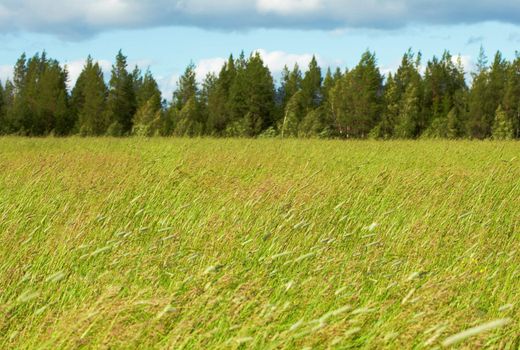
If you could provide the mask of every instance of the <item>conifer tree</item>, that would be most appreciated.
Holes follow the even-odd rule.
[[[427,64],[424,81],[424,104],[421,112],[425,116],[424,125],[421,125],[421,129],[428,128],[428,133],[436,135],[440,132],[433,130],[440,125],[445,125],[445,121],[448,114],[455,105],[455,95],[465,95],[467,88],[464,77],[465,73],[460,58],[457,60],[446,50],[440,60],[435,57]]]
[[[10,113],[13,107],[14,103],[14,95],[15,91],[13,83],[9,80],[7,80],[3,89],[2,118],[2,126],[0,132],[4,134],[10,134],[15,132],[12,127],[11,122],[9,119]]]
[[[17,61],[14,68],[13,77],[13,90],[14,98],[12,107],[8,111],[6,116],[8,128],[11,133],[21,134],[24,135],[28,133],[27,129],[31,127],[28,125],[29,115],[30,113],[28,103],[28,98],[26,89],[27,71],[27,60],[25,52]]]
[[[108,92],[101,67],[89,56],[72,92],[71,102],[73,113],[76,113],[77,124],[76,129],[79,134],[83,136],[99,136],[105,134],[109,125],[109,120],[106,119],[105,110],[107,106],[107,98]]]
[[[306,114],[320,105],[322,98],[322,73],[315,56],[313,56],[309,64],[308,69],[305,73],[304,77],[301,83],[302,97],[303,100],[304,114]]]
[[[222,136],[230,121],[230,113],[229,109],[230,103],[230,91],[236,76],[235,60],[231,55],[228,60],[221,70],[215,84],[214,91],[208,96],[207,115],[207,126],[208,133],[213,135]]]
[[[500,104],[496,111],[492,128],[492,138],[496,140],[508,140],[512,139],[514,135],[513,126],[511,122],[508,118],[506,113]]]
[[[273,79],[269,70],[265,65],[259,53],[257,52],[250,56],[247,62],[245,72],[246,81],[250,83],[246,92],[246,100],[247,110],[245,124],[247,136],[257,136],[264,130],[273,125],[274,121],[274,91],[275,91]]]
[[[282,99],[281,103],[282,105],[282,110],[284,110],[288,103],[291,98],[301,89],[302,85],[302,74],[300,68],[296,62],[291,72],[285,65],[282,75],[282,81],[280,91],[281,91]]]
[[[399,114],[395,122],[394,131],[394,137],[404,139],[417,137],[418,120],[420,119],[419,88],[413,80],[407,87],[400,105]]]
[[[337,105],[342,105],[341,111],[335,113],[342,116],[341,119],[342,128],[346,133],[345,137],[356,137],[363,138],[368,136],[371,131],[379,122],[380,113],[382,108],[383,89],[382,88],[382,78],[379,69],[376,65],[376,58],[374,54],[367,51],[363,54],[361,59],[357,66],[347,74],[342,87],[339,91],[339,96],[336,96],[336,100],[344,100]]]
[[[123,55],[122,51],[119,51],[116,57],[116,61],[112,68],[111,79],[110,77],[109,88],[106,111],[106,119],[109,124],[107,133],[113,136],[119,136],[128,135],[132,129],[132,121],[137,108],[137,103],[134,87],[134,80],[132,75],[127,70],[127,57]]]
[[[203,128],[205,121],[201,119],[200,109],[198,100],[199,96],[199,91],[196,78],[195,67],[192,62],[186,69],[183,75],[179,78],[177,90],[174,92],[172,104],[170,110],[170,114],[173,121],[174,134],[180,136],[197,136],[202,134]]]
[[[380,122],[371,132],[370,137],[378,139],[389,139],[394,137],[396,124],[400,115],[400,105],[401,99],[396,81],[391,73],[388,76],[385,87],[384,100],[384,106]]]
[[[201,120],[204,120],[204,133],[208,135],[216,135],[212,125],[210,125],[210,115],[209,106],[212,102],[211,101],[216,97],[218,78],[214,73],[210,72],[211,73],[207,73],[203,81],[199,99],[200,112],[201,116]]]
[[[291,98],[287,104],[284,111],[284,117],[280,126],[281,134],[282,138],[287,137],[294,137],[298,136],[298,132],[300,121],[300,117],[303,113],[303,103],[302,92],[298,90]]]
[[[520,138],[520,53],[517,52],[515,60],[512,63],[509,68],[507,81],[503,103],[504,110],[512,124],[515,138]]]
[[[246,68],[247,64],[243,51],[235,63],[236,72],[232,83],[230,87],[227,107],[229,115],[229,119],[225,133],[229,136],[244,136],[245,130],[244,122],[248,112],[247,97],[247,93],[250,88],[250,83],[246,75]]]
[[[140,136],[152,136],[162,134],[164,135],[166,127],[162,112],[162,97],[157,83],[148,69],[143,77],[135,71],[133,72],[134,82],[134,88],[136,89],[137,103],[138,107],[133,119],[133,123],[132,134]]]
[[[476,72],[472,73],[473,81],[472,87],[468,96],[468,112],[466,120],[466,128],[468,136],[480,139],[485,138],[488,133],[489,116],[485,115],[489,113],[486,108],[486,102],[488,87],[488,64],[486,55],[483,47],[481,47],[476,66],[477,68]]]
[[[5,112],[5,105],[4,88],[2,83],[0,79],[0,135],[5,133],[6,129],[7,129],[6,125]]]

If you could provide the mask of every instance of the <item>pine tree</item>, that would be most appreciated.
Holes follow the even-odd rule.
[[[134,117],[133,124],[132,134],[138,136],[147,136],[147,137],[160,135],[163,126],[161,117],[162,117],[161,109],[157,107],[157,100],[161,100],[159,95],[153,95],[150,99],[140,106],[136,113]]]
[[[143,106],[149,102],[152,98],[154,103],[153,107],[156,111],[162,108],[162,99],[160,90],[157,82],[154,78],[151,72],[148,69],[142,77],[138,76],[136,79],[135,71],[133,75],[134,83],[134,88],[136,92],[137,104],[138,108]]]
[[[203,81],[202,86],[200,97],[200,102],[201,114],[203,115],[202,119],[205,120],[204,130],[205,134],[209,135],[218,136],[219,132],[216,130],[216,126],[213,123],[215,119],[212,119],[213,115],[211,108],[218,103],[217,99],[219,98],[218,89],[218,77],[213,73],[208,73]]]
[[[12,107],[8,110],[6,118],[7,119],[7,123],[10,133],[20,134],[24,135],[28,133],[27,128],[29,128],[28,122],[30,115],[28,103],[28,98],[26,89],[27,73],[27,60],[25,52],[17,61],[14,68],[13,77],[13,94],[14,98]]]
[[[245,127],[243,124],[248,113],[248,108],[247,95],[251,82],[249,82],[246,73],[246,68],[247,64],[243,51],[235,63],[235,67],[236,71],[235,76],[229,90],[229,96],[227,106],[229,117],[225,133],[229,136],[246,136],[241,133],[245,133]]]
[[[315,56],[313,56],[309,64],[308,69],[305,73],[304,77],[301,84],[302,95],[304,111],[304,115],[305,115],[320,105],[322,100],[322,73]]]
[[[514,135],[513,126],[511,122],[508,118],[506,113],[500,104],[495,113],[494,120],[492,130],[492,138],[496,140],[508,140],[512,139]]]
[[[300,121],[300,117],[303,113],[303,101],[302,92],[300,91],[293,95],[287,104],[284,113],[284,117],[282,123],[280,127],[281,133],[282,138],[287,137],[294,137],[298,136],[298,133]]]
[[[504,110],[508,117],[508,119],[512,121],[514,133],[515,138],[520,138],[520,53],[517,52],[515,60],[512,63],[509,68],[507,81],[503,103]]]
[[[68,79],[68,73],[66,69],[61,68],[59,62],[55,60],[49,60],[43,63],[45,67],[39,79],[38,86],[39,93],[38,96],[38,118],[43,121],[43,129],[41,134],[45,135],[54,132],[56,135],[63,136],[70,134],[74,127],[75,121],[69,110],[69,101],[66,83]]]
[[[183,75],[179,78],[177,90],[174,92],[172,104],[170,110],[170,114],[173,121],[174,134],[180,136],[197,136],[202,134],[205,121],[201,119],[201,115],[198,101],[199,95],[198,85],[196,79],[195,67],[192,62],[186,69]]]
[[[98,63],[93,61],[93,59],[89,56],[72,92],[71,102],[73,113],[75,113],[77,122],[76,129],[81,136],[99,136],[105,134],[109,125],[109,120],[107,120],[105,110],[107,106],[107,99],[108,91],[104,79],[102,70]]]
[[[382,106],[383,90],[382,82],[383,80],[378,67],[376,65],[376,56],[372,53],[366,50],[357,66],[349,73],[350,77],[350,98],[351,109],[348,124],[349,134],[354,137],[358,137],[362,138],[367,137],[372,129],[379,123],[379,119]]]
[[[466,120],[466,126],[467,134],[472,138],[476,138],[480,139],[485,138],[488,133],[488,118],[486,115],[488,111],[486,110],[485,101],[487,97],[488,85],[488,72],[487,59],[483,47],[481,47],[477,63],[477,72],[472,73],[473,79],[473,83],[468,98],[468,114]]]
[[[109,124],[107,133],[113,136],[119,136],[128,135],[132,129],[132,120],[137,108],[137,104],[134,87],[134,81],[133,77],[127,70],[127,57],[123,55],[120,50],[116,57],[116,62],[112,68],[111,78],[109,84],[109,89],[106,112],[106,119]]]
[[[246,80],[251,83],[246,91],[247,103],[246,125],[247,136],[256,136],[266,129],[274,124],[274,109],[275,105],[274,100],[274,82],[269,69],[265,66],[260,54],[257,52],[250,56],[246,66],[245,72]]]
[[[427,133],[439,134],[435,130],[440,125],[444,125],[447,115],[455,105],[455,98],[457,95],[466,96],[467,88],[464,77],[465,73],[460,58],[456,62],[451,54],[446,50],[440,60],[435,57],[427,64],[424,81],[424,95],[422,112],[425,117],[420,129],[429,129]]]
[[[235,62],[233,56],[230,56],[227,62],[222,68],[216,81],[214,90],[208,98],[207,113],[207,125],[206,127],[209,133],[213,135],[222,136],[230,121],[230,113],[229,109],[230,103],[230,91],[236,76]]]
[[[407,87],[400,105],[400,112],[397,118],[394,128],[394,137],[406,139],[413,138],[417,136],[418,121],[420,117],[420,108],[418,87],[414,81],[411,81]]]
[[[302,85],[302,74],[300,68],[296,62],[293,68],[290,72],[286,66],[282,74],[282,83],[280,88],[282,96],[282,110],[284,110],[288,103],[291,98],[301,89]]]
[[[396,81],[391,73],[388,76],[385,87],[384,102],[384,107],[381,120],[377,126],[370,133],[371,138],[382,139],[389,139],[394,137],[395,129],[400,113],[400,105],[401,99]]]
[[[134,86],[136,90],[137,103],[138,107],[136,113],[133,118],[132,134],[140,136],[152,136],[162,134],[162,135],[166,134],[166,127],[165,122],[162,117],[162,97],[157,83],[148,69],[143,78],[135,69],[133,74]]]
[[[53,133],[64,135],[70,131],[72,124],[69,117],[68,102],[68,95],[66,85],[67,79],[67,71],[59,65],[58,61],[47,58],[45,51],[42,55],[36,54],[27,60],[23,54],[15,66],[14,77],[13,102],[8,112],[7,119],[8,128],[13,132],[25,135],[41,136]]]
[[[318,115],[320,116],[321,129],[318,134],[321,137],[329,137],[333,135],[334,123],[334,118],[330,101],[330,95],[332,90],[341,79],[343,75],[340,69],[341,68],[337,68],[333,75],[329,67],[324,79],[322,89],[322,100]],[[313,123],[315,130],[317,130],[318,123]]]
[[[13,84],[10,80],[6,80],[3,92],[3,108],[2,106],[3,112],[2,127],[0,132],[4,134],[10,134],[14,132],[13,128],[11,124],[11,120],[9,118],[14,105],[14,97],[15,89]]]
[[[0,135],[5,133],[7,128],[6,122],[5,109],[5,99],[4,94],[5,96],[4,89],[3,85],[0,79]]]

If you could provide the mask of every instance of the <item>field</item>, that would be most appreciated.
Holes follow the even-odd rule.
[[[38,139],[0,138],[0,349],[157,348],[184,349],[379,349],[484,348],[517,349],[520,345],[520,142],[421,141],[380,142],[364,141],[161,139]]]

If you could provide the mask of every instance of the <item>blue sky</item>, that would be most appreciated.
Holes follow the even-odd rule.
[[[444,48],[461,57],[468,70],[472,67],[482,44],[490,57],[499,49],[509,58],[514,57],[515,51],[520,49],[520,2],[508,0],[491,1],[487,0],[366,0],[362,2],[351,0],[159,0],[152,1],[134,0],[0,0],[0,79],[4,80],[11,75],[13,64],[22,52],[31,55],[44,49],[53,57],[68,65],[72,82],[78,76],[86,56],[90,53],[108,72],[113,58],[120,48],[127,55],[131,64],[138,64],[143,68],[149,67],[158,80],[165,95],[169,97],[179,76],[190,61],[194,62],[201,78],[207,72],[217,70],[229,53],[249,52],[259,50],[276,77],[284,64],[293,65],[295,61],[305,66],[314,53],[323,67],[352,67],[366,48],[376,51],[380,66],[384,72],[396,69],[403,53],[409,48],[422,52],[425,58],[441,54]]]

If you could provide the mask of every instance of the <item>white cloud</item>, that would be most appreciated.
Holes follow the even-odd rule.
[[[278,73],[282,71],[284,66],[293,67],[296,62],[299,65],[301,69],[306,69],[309,63],[312,59],[313,55],[309,53],[303,54],[293,54],[282,51],[273,51],[269,52],[263,49],[254,50],[259,53],[262,58],[264,62],[269,68],[273,74]],[[321,66],[324,63],[319,56],[316,56],[317,61]]]
[[[67,67],[68,74],[69,78],[68,83],[68,88],[71,89],[75,84],[84,67],[86,60],[75,60],[73,61],[68,61],[62,64],[63,67]],[[106,75],[110,72],[112,64],[109,60],[98,60],[97,61],[101,68],[104,74]]]
[[[6,80],[11,79],[12,79],[13,71],[13,66],[9,65],[0,65],[0,81],[4,84]]]
[[[391,28],[401,27],[411,24],[445,24],[476,23],[486,21],[497,21],[520,24],[520,2],[511,0],[421,0],[241,0],[88,0],[0,0],[0,33],[24,30],[51,33],[70,38],[83,37],[107,30],[164,26],[193,26],[205,28],[235,29],[260,28],[290,28],[331,30],[345,28]]]
[[[282,0],[284,1],[276,0],[258,0],[256,6],[259,12],[270,12],[279,14],[284,15],[307,13],[318,10],[321,5],[321,0]]]
[[[464,69],[465,73],[469,73],[475,69],[475,64],[473,61],[472,57],[468,55],[456,55],[452,57],[452,61],[454,64],[458,64],[459,60]]]
[[[198,62],[195,69],[196,74],[199,81],[201,81],[205,78],[208,73],[213,73],[218,74],[227,60],[225,58],[217,57],[215,58],[203,59]]]
[[[162,97],[170,101],[172,97],[173,93],[176,89],[177,87],[177,83],[181,75],[177,72],[169,76],[160,76],[156,77],[156,80],[161,91],[162,95]]]

